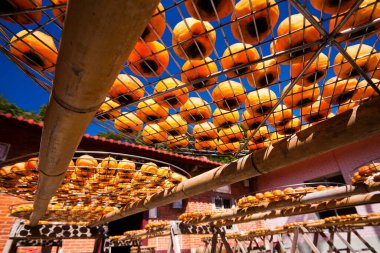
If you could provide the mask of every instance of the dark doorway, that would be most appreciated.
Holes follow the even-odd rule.
[[[143,213],[139,213],[119,220],[117,220],[109,223],[109,234],[110,236],[121,235],[126,231],[133,230],[137,230],[142,228],[143,218]],[[127,253],[131,252],[131,251],[130,247],[114,247],[116,248],[112,248],[112,253]]]

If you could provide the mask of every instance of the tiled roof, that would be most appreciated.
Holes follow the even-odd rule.
[[[151,147],[135,144],[124,142],[117,140],[107,139],[103,137],[94,136],[88,135],[90,134],[85,134],[83,138],[90,139],[101,142],[112,143],[115,145],[122,145],[129,148],[138,149],[136,150],[155,152],[155,153],[169,157],[174,157],[177,159],[183,159],[184,162],[189,161],[195,162],[199,162],[199,165],[205,164],[219,166],[223,164],[209,160],[205,157],[198,157],[186,156],[184,155],[157,149]],[[43,122],[37,122],[32,119],[26,119],[21,116],[14,116],[9,113],[5,114],[0,112],[0,117],[8,118],[9,119],[17,120],[22,123],[26,123],[32,125],[38,126],[42,128],[43,126]]]

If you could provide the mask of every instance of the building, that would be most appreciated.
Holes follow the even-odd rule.
[[[265,189],[303,182],[331,181],[339,179],[342,183],[350,183],[350,176],[353,169],[368,161],[378,158],[380,151],[380,136],[355,143],[318,156],[312,159],[263,175],[256,178],[217,189],[213,191],[172,204],[154,209],[142,214],[135,215],[133,224],[128,218],[123,221],[118,221],[116,225],[111,225],[112,233],[122,232],[128,229],[141,229],[145,224],[159,220],[175,220],[181,213],[189,211],[201,211],[222,208],[231,208],[234,204],[234,200],[245,194],[254,191],[264,191]],[[174,164],[182,166],[186,164],[185,168],[192,176],[218,166],[219,164],[206,159],[190,157],[142,146],[124,143],[85,135],[78,149],[87,150],[98,150],[136,154],[169,161]],[[42,124],[7,114],[0,114],[0,142],[10,143],[11,147],[8,158],[16,157],[24,154],[36,152],[39,146]],[[11,196],[1,195],[2,200],[0,204],[0,250],[4,246],[14,219],[6,216],[9,205],[25,202]],[[266,225],[271,226],[280,225],[289,222],[318,218],[316,214],[287,217],[264,221],[246,223],[236,226],[241,230],[246,230]],[[64,252],[91,252],[95,240],[64,240],[63,244]],[[203,245],[200,235],[181,235],[180,240],[182,252],[194,252]],[[375,247],[380,248],[380,230],[371,227],[359,232]],[[159,253],[167,250],[168,237],[158,237],[144,242],[148,245],[156,247]],[[356,213],[380,212],[380,204],[360,206],[353,209]]]

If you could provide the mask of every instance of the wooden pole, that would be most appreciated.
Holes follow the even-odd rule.
[[[377,110],[380,106],[380,96],[353,109],[293,135],[289,139],[278,142],[270,146],[266,149],[260,150],[237,160],[229,164],[221,166],[185,181],[173,188],[148,197],[145,199],[122,208],[118,211],[112,212],[106,215],[100,220],[91,225],[97,225],[106,223],[112,221],[160,206],[169,204],[175,201],[197,195],[216,188],[234,183],[288,166],[293,165],[321,154],[352,143],[380,134],[380,115]]]
[[[303,206],[289,207],[285,209],[279,209],[270,211],[262,212],[242,217],[233,218],[228,220],[223,221],[223,225],[229,225],[233,224],[244,223],[257,220],[262,220],[280,217],[284,217],[318,212],[326,210],[362,205],[371,204],[380,202],[380,193],[367,193],[369,194],[357,195],[353,196],[339,199],[335,199],[317,204],[312,204]]]
[[[68,165],[86,129],[94,116],[96,111],[104,101],[107,92],[121,70],[128,56],[145,27],[158,3],[158,0],[135,1],[129,0],[116,0],[112,1],[102,0],[95,1],[91,0],[70,0],[60,45],[52,93],[47,110],[41,139],[39,163],[39,180],[34,203],[34,211],[30,219],[30,225],[37,225],[39,219],[44,215],[50,200],[63,180]]]
[[[227,210],[223,212],[214,214],[209,217],[195,221],[196,222],[189,222],[189,224],[194,224],[207,222],[211,222],[223,219],[229,219],[244,216],[261,212],[268,211],[291,206],[321,202],[322,201],[347,197],[354,195],[362,194],[376,191],[380,191],[380,183],[371,183],[367,185],[365,184],[355,186],[353,185],[347,185],[322,191],[315,192],[307,194],[299,198],[292,200],[293,199],[279,201],[275,202],[269,202],[265,204],[258,206],[241,209],[236,208]]]

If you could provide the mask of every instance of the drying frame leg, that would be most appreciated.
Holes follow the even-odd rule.
[[[359,239],[360,240],[363,242],[372,253],[377,253],[377,252],[364,238],[355,230],[353,230],[353,232]]]
[[[242,253],[247,253],[247,251],[246,247],[242,245],[242,243],[238,240],[237,239],[235,240],[238,246],[238,247]]]
[[[249,242],[249,245],[247,249],[247,252],[250,253],[251,249],[252,251],[252,246],[253,242],[251,239]]]
[[[350,245],[351,243],[351,228],[347,233],[347,241]],[[351,250],[347,249],[347,253],[350,253],[350,251]]]
[[[209,245],[209,241],[207,240],[205,243],[204,249],[203,253],[206,253]]]
[[[317,246],[318,244],[319,234],[316,232],[315,231],[313,238],[313,244]]]
[[[335,246],[333,242],[329,239],[325,233],[321,231],[320,233],[319,231],[319,233],[326,242],[327,242],[329,246],[329,251],[327,252],[333,252],[331,251],[338,253],[339,253],[339,251]]]
[[[141,244],[142,243],[138,242],[137,247],[137,253],[141,253]]]
[[[333,246],[334,244],[334,231],[330,229],[329,228],[330,236],[330,240],[332,244]],[[328,253],[331,253],[333,251],[331,245],[330,246]]]
[[[313,243],[307,234],[308,233],[307,229],[302,226],[301,225],[300,229],[303,237],[305,241],[312,250],[315,253],[320,253],[320,252],[317,247]]]
[[[95,241],[94,248],[93,252],[96,253],[98,253],[103,252],[104,244],[103,245],[104,241],[103,238],[97,238]]]
[[[262,248],[256,239],[257,238],[253,238],[254,241],[257,247],[260,251],[261,252],[262,252]]]
[[[282,238],[282,235],[278,235],[277,238],[278,238],[277,251],[281,253],[285,253],[286,252],[285,249]]]
[[[347,240],[345,239],[337,232],[336,234],[339,239],[347,246],[347,250],[350,252],[351,251],[354,253],[356,253],[357,252]]]
[[[168,245],[167,253],[172,253],[173,245],[172,238],[170,235],[170,239]]]
[[[218,240],[218,234],[213,234],[212,238],[211,247],[211,253],[216,253],[217,244]]]
[[[41,253],[51,253],[52,251],[52,246],[42,246],[41,251]]]
[[[17,240],[13,239],[8,239],[4,247],[3,252],[4,253],[16,253],[17,251]]]
[[[174,253],[181,253],[180,245],[178,237],[174,232],[172,228],[171,230],[171,235],[172,247],[174,251]]]
[[[292,244],[291,251],[291,253],[296,253],[297,248],[298,240],[299,229],[297,228],[295,228],[293,233],[294,233]]]
[[[225,233],[221,233],[220,236],[223,243],[228,253],[233,253],[233,252],[229,243],[226,238]]]

